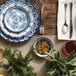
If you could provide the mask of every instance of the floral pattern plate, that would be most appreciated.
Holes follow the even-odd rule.
[[[31,36],[35,33],[38,26],[39,19],[38,18],[38,14],[34,6],[29,2],[25,0],[26,1],[22,0],[7,0],[5,3],[0,6],[0,35],[5,39],[11,42],[22,42],[29,39],[31,37],[33,37]]]

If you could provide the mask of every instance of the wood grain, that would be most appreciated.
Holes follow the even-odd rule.
[[[6,1],[4,0],[0,0],[0,4],[1,4]]]
[[[45,34],[52,35],[50,34],[56,35],[57,28],[56,30],[57,24],[57,11],[58,7],[57,9],[58,5],[58,0],[43,0],[44,3],[44,7],[43,20],[45,28]],[[40,0],[29,0],[36,9],[37,9],[39,15],[40,11],[39,13],[40,7],[39,6]],[[4,2],[6,0],[0,0],[0,4]],[[37,33],[38,35],[38,32]]]
[[[45,29],[45,34],[52,34],[56,35],[56,33],[57,29],[56,31],[57,23],[57,13],[58,7],[57,9],[58,5],[58,0],[43,0],[44,4],[44,14],[43,12],[44,20],[43,18]],[[32,4],[33,2],[33,6],[34,4],[37,10],[38,10],[38,14],[39,12],[39,8],[40,10],[39,5],[39,0],[30,0],[31,2]]]

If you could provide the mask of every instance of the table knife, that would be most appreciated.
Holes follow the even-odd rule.
[[[69,32],[70,34],[69,38],[72,38],[73,30],[72,18],[72,11],[73,3],[70,3],[70,32]]]

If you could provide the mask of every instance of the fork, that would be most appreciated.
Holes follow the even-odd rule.
[[[44,28],[43,19],[43,15],[44,5],[43,0],[40,0],[40,24],[39,28],[39,32],[42,36],[44,33]]]

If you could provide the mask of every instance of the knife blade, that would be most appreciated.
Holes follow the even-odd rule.
[[[70,32],[69,32],[70,34],[69,38],[72,38],[73,30],[72,18],[72,11],[73,3],[70,3]]]

